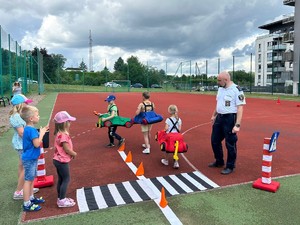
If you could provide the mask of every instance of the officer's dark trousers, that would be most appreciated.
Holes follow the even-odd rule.
[[[235,168],[235,164],[237,153],[236,143],[238,139],[236,134],[231,132],[233,127],[234,127],[236,119],[236,114],[218,114],[212,128],[211,143],[214,154],[214,156],[218,165],[224,165],[223,153],[222,142],[225,138],[225,143],[227,150],[227,159],[226,168],[230,168],[231,169]]]

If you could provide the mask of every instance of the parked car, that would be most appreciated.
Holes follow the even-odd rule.
[[[136,83],[134,84],[130,87],[137,88],[143,88],[143,85],[140,83]]]
[[[246,87],[240,87],[243,92],[250,92],[250,90]]]
[[[106,87],[121,87],[121,85],[117,83],[113,82],[107,82],[103,85]]]
[[[29,79],[27,79],[27,84],[38,84],[38,81]],[[18,82],[23,83],[23,78],[18,78]]]
[[[161,88],[163,87],[157,84],[153,84],[152,83],[151,88]]]

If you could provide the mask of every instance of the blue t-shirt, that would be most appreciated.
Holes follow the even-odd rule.
[[[39,134],[36,128],[29,126],[25,126],[23,136],[23,149],[22,160],[29,160],[38,159],[38,158],[40,155],[40,146],[36,148],[33,144],[33,139],[38,138],[39,138]]]
[[[19,150],[23,149],[23,146],[22,137],[20,137],[18,133],[17,128],[23,127],[27,126],[26,125],[25,121],[21,118],[19,113],[16,113],[10,116],[10,123],[13,128],[14,128],[14,132],[12,140],[12,144],[14,148],[15,149]]]

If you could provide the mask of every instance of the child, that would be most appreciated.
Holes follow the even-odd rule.
[[[23,190],[23,201],[24,199],[23,210],[26,211],[37,211],[41,209],[41,206],[37,205],[40,203],[44,203],[46,201],[42,197],[38,198],[34,197],[33,192],[34,179],[37,174],[37,168],[38,158],[40,155],[40,144],[42,143],[43,137],[49,128],[49,125],[40,128],[40,134],[35,127],[33,126],[39,122],[39,112],[37,108],[33,106],[24,106],[21,112],[22,119],[26,122],[26,126],[24,127],[23,138],[23,148],[22,161],[25,173],[24,174],[25,180]]]
[[[15,82],[14,83],[12,89],[13,96],[18,94],[22,94],[22,89],[21,84],[17,81]]]
[[[178,109],[176,105],[171,105],[168,107],[168,111],[170,115],[170,117],[166,119],[165,124],[165,129],[166,133],[180,133],[182,122],[180,118],[178,116]],[[169,165],[168,154],[169,153],[166,153],[165,158],[164,157],[161,161],[161,163],[165,165]],[[174,160],[174,163],[173,168],[178,169],[179,167],[179,165],[178,160]]]
[[[70,179],[69,162],[77,156],[77,153],[73,149],[73,145],[69,133],[71,122],[76,120],[76,118],[71,116],[65,111],[60,111],[55,115],[54,119],[55,125],[55,129],[54,133],[55,137],[54,145],[55,149],[54,152],[53,163],[56,168],[58,177],[57,186],[57,191],[58,195],[57,204],[58,207],[71,207],[76,204],[74,200],[70,198],[66,198],[67,189]]]
[[[32,102],[32,100],[31,99],[27,99],[24,95],[20,94],[15,94],[11,100],[11,105],[12,103],[13,107],[9,114],[10,118],[9,118],[11,126],[14,128],[14,133],[12,139],[12,143],[13,147],[17,152],[19,157],[18,170],[18,182],[16,190],[13,195],[13,199],[17,200],[19,199],[23,199],[23,195],[24,175],[24,169],[22,163],[23,143],[22,139],[23,135],[24,127],[26,126],[26,122],[21,118],[20,113],[25,105]],[[39,188],[34,188],[34,193],[38,192]]]
[[[150,93],[148,92],[143,92],[142,96],[143,100],[144,101],[140,103],[137,108],[136,115],[140,114],[142,112],[153,111],[155,107],[153,102],[150,101]],[[149,154],[150,152],[150,138],[151,134],[152,124],[145,124],[147,125],[141,124],[141,130],[143,134],[144,140],[144,144],[141,145],[145,148],[142,152],[145,154]]]
[[[114,95],[110,95],[104,100],[108,103],[107,112],[107,113],[109,116],[105,118],[102,118],[103,123],[104,122],[111,119],[116,116],[118,116],[118,110],[117,106],[114,101],[116,100],[116,97]],[[125,142],[125,138],[123,138],[119,135],[116,132],[117,128],[118,127],[113,125],[109,127],[108,128],[108,135],[110,143],[106,145],[108,146],[106,147],[114,147],[114,138],[115,138],[119,141],[118,146],[120,146]],[[103,114],[98,114],[101,115]]]

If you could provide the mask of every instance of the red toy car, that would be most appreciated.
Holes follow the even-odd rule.
[[[174,153],[176,149],[176,141],[178,141],[178,153],[182,153],[187,152],[188,148],[188,145],[184,142],[183,135],[180,133],[166,133],[163,129],[162,131],[158,131],[156,134],[155,139],[159,144],[162,151],[166,151],[168,153]]]

